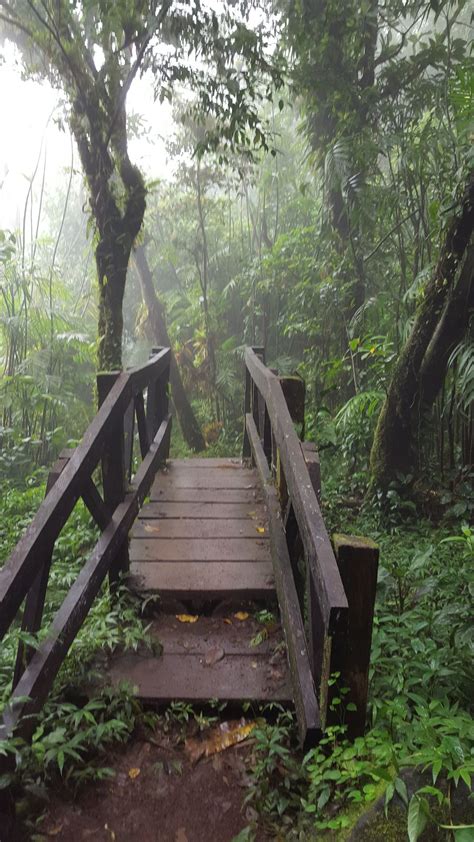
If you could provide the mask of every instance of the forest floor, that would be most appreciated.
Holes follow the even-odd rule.
[[[193,720],[183,726],[178,724],[170,731],[157,728],[152,734],[144,731],[126,745],[112,749],[107,762],[115,775],[108,780],[86,785],[75,798],[69,790],[52,792],[48,806],[36,824],[36,830],[25,838],[40,842],[53,839],[62,842],[89,840],[93,842],[227,842],[248,839],[249,824],[256,819],[256,812],[244,803],[249,785],[248,768],[250,761],[251,739],[208,757],[194,758],[189,748],[196,743],[196,724]],[[270,838],[261,830],[251,837],[256,842],[265,842]]]

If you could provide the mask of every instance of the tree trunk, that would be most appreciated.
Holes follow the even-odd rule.
[[[398,359],[384,404],[378,420],[371,455],[371,471],[373,484],[381,488],[386,488],[398,472],[405,474],[412,470],[416,459],[416,438],[414,433],[421,420],[422,400],[422,366],[431,342],[438,343],[435,339],[437,329],[440,325],[440,336],[447,336],[441,326],[448,300],[454,286],[457,269],[467,250],[474,228],[474,173],[471,172],[458,215],[451,221],[435,271],[425,290],[411,334]],[[434,389],[427,394],[422,404],[427,407],[434,399]],[[443,347],[438,346],[438,357]],[[427,368],[431,367],[427,356]]]
[[[99,286],[98,367],[100,371],[120,370],[122,366],[122,341],[123,323],[122,306],[128,265],[134,242],[141,228],[146,207],[146,189],[143,177],[138,168],[133,165],[128,157],[125,102],[121,100],[121,87],[115,91],[115,98],[110,107],[113,115],[110,137],[100,109],[94,100],[86,105],[79,96],[73,101],[70,119],[71,129],[75,138],[89,189],[91,209],[97,226],[98,242],[96,249],[96,260]],[[123,194],[118,198],[117,184]]]
[[[134,250],[134,261],[138,272],[143,298],[147,308],[155,340],[160,345],[171,347],[171,344],[167,329],[164,311],[156,293],[151,273],[143,246],[137,246]],[[184,388],[175,356],[172,350],[170,370],[170,380],[173,400],[184,439],[191,449],[198,452],[206,449],[205,441]]]
[[[471,315],[474,310],[474,242],[468,248],[458,281],[447,302],[445,309],[426,352],[421,369],[421,403],[431,406],[441,390],[446,374],[449,357],[456,346],[461,342],[467,331]]]

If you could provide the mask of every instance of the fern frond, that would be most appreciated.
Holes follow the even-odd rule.
[[[378,390],[371,390],[360,392],[348,400],[335,416],[336,429],[344,429],[352,425],[360,418],[364,416],[371,417],[378,411],[385,397],[385,392]]]

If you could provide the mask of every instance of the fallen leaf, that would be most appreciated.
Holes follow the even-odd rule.
[[[175,615],[177,620],[182,623],[195,623],[198,621],[199,617],[198,615],[178,614],[180,615]]]
[[[237,721],[224,722],[209,731],[207,736],[199,739],[190,738],[185,741],[185,750],[191,761],[195,763],[202,757],[209,757],[235,745],[245,740],[250,734],[256,726],[256,722],[247,723],[244,719]]]
[[[228,618],[224,618],[223,622],[228,625],[232,625],[232,620],[231,620]]]
[[[243,621],[247,620],[249,616],[248,612],[243,611],[239,611],[234,614],[234,616],[237,620],[242,621]]]
[[[140,774],[140,768],[134,767],[133,767],[129,769],[128,774],[129,778],[133,780],[137,778]]]
[[[54,828],[48,831],[47,835],[53,837],[59,834],[63,828],[64,823],[60,824]]]
[[[207,666],[211,666],[223,659],[225,654],[223,649],[219,647],[215,647],[207,651],[205,658],[205,663]]]
[[[264,534],[265,532],[265,528],[263,527],[256,527],[257,532],[260,534]]]
[[[159,533],[161,528],[157,526],[153,526],[149,524],[144,525],[144,530],[149,533]]]
[[[104,825],[104,829],[107,830],[110,835],[111,842],[115,842],[116,838],[115,832],[110,828],[109,827],[107,823]]]

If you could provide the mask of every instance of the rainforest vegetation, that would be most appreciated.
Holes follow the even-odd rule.
[[[61,124],[70,137],[70,163],[60,178],[48,185],[45,145],[36,137],[37,158],[17,225],[0,231],[0,553],[4,561],[42,500],[49,468],[62,449],[77,444],[96,410],[95,374],[144,361],[153,346],[172,346],[171,395],[174,409],[173,454],[239,455],[242,444],[244,346],[264,346],[267,363],[285,375],[298,371],[306,382],[306,437],[317,444],[321,456],[324,516],[332,529],[371,536],[381,547],[366,735],[353,745],[345,739],[344,717],[304,759],[298,752],[292,715],[282,711],[256,730],[248,788],[249,818],[241,839],[345,839],[365,808],[383,795],[388,816],[396,800],[404,822],[394,831],[381,811],[377,839],[473,839],[473,811],[469,801],[474,763],[472,652],[474,388],[474,83],[472,6],[463,0],[242,0],[236,3],[16,0],[0,0],[0,49],[15,55],[24,75],[61,92]],[[26,804],[26,822],[33,839],[51,785],[75,789],[109,774],[105,753],[110,742],[128,740],[155,717],[139,707],[125,690],[79,704],[72,689],[86,682],[99,651],[143,643],[147,630],[125,588],[112,603],[105,587],[74,645],[30,744],[0,744],[0,754],[18,754],[14,783]],[[150,103],[167,103],[173,115],[166,141],[167,174],[136,166],[130,149],[150,132],[146,114],[127,110],[128,98],[140,75],[149,83]],[[79,507],[59,541],[47,601],[47,616],[52,616],[95,538],[86,510]],[[0,653],[0,703],[7,703],[19,630],[8,632]],[[416,769],[417,784],[407,788],[405,769]],[[12,785],[12,775],[2,776],[0,789]]]

